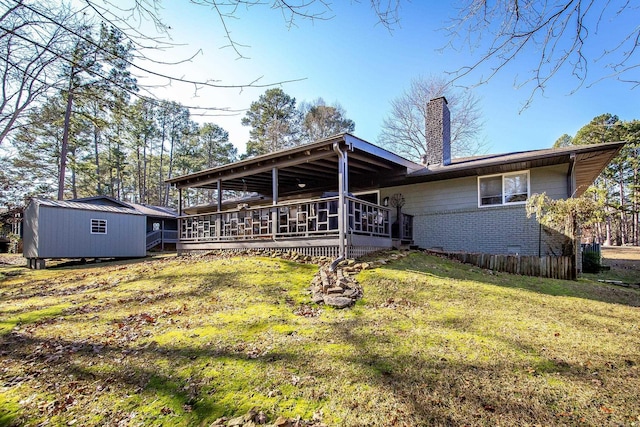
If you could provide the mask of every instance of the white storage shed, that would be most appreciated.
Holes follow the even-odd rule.
[[[146,256],[145,233],[146,216],[133,209],[67,201],[57,201],[33,198],[24,210],[23,231],[23,252],[30,268],[44,268],[44,260],[54,258],[130,258]]]

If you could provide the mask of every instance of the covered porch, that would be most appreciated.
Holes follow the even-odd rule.
[[[350,135],[343,134],[317,142],[180,177],[167,181],[179,189],[179,232],[177,248],[179,252],[221,249],[235,250],[253,248],[292,250],[306,255],[338,257],[357,257],[373,251],[390,248],[401,241],[411,242],[411,216],[403,215],[394,217],[395,211],[380,201],[378,189],[398,181],[421,166]],[[204,206],[184,207],[183,191],[190,188],[214,189],[215,202]],[[229,201],[222,199],[225,190],[254,196]]]

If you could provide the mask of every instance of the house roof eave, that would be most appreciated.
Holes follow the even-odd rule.
[[[446,166],[438,165],[423,168],[416,172],[409,174],[404,181],[408,183],[433,181],[470,176],[478,176],[496,173],[506,173],[519,170],[569,163],[572,154],[577,156],[577,168],[581,167],[580,163],[586,157],[599,157],[598,165],[593,167],[591,171],[581,181],[582,185],[592,177],[591,182],[613,158],[625,144],[625,142],[610,142],[583,146],[573,146],[556,149],[546,149],[496,155],[478,158],[464,159],[458,159]],[[597,173],[593,174],[597,168]]]
[[[332,147],[337,143],[347,155],[351,183],[357,186],[370,186],[382,176],[405,176],[409,172],[419,169],[421,165],[417,164],[347,133],[342,133],[319,141],[205,170],[171,179],[166,182],[180,188],[202,188],[215,189],[218,181],[224,184],[222,189],[229,190],[252,191],[267,195],[271,192],[272,170],[278,168],[282,195],[300,193],[294,183],[307,182],[306,190],[331,191],[337,184],[338,158]],[[335,178],[336,183],[331,182]]]
[[[277,167],[278,160],[282,158],[316,150],[331,146],[335,142],[344,140],[344,134],[339,134],[315,142],[273,152],[215,167],[189,174],[183,175],[166,180],[166,183],[174,185],[179,188],[184,187],[190,187],[192,183],[196,183],[200,180],[217,175],[222,178],[225,173],[231,171],[246,171],[257,165],[266,165],[270,164]]]

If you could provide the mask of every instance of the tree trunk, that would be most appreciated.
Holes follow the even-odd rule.
[[[112,149],[111,138],[107,138],[108,142],[107,149],[108,149],[109,181],[109,196],[111,197],[115,197],[114,189],[114,185],[115,181],[113,175],[113,161],[112,156],[113,158]]]
[[[640,187],[640,183],[638,177],[638,169],[637,158],[634,167],[633,176],[632,203],[632,212],[633,218],[632,223],[633,227],[633,242],[636,246],[640,244],[640,233],[638,229],[639,225],[640,215],[639,209]]]
[[[72,196],[73,200],[78,198],[77,191],[76,170],[75,164],[76,154],[76,148],[74,147],[70,152],[74,161],[72,164],[71,171],[71,178]]]
[[[175,142],[175,136],[171,136],[171,142],[169,154],[169,171],[168,169],[167,179],[170,179],[172,177],[173,167],[173,162]],[[168,206],[170,189],[170,184],[165,184],[165,193],[164,197],[163,206]]]
[[[121,191],[122,185],[122,179],[121,146],[120,142],[121,132],[121,125],[122,124],[118,123],[117,128],[117,143],[116,148],[117,148],[116,169],[117,196],[117,200],[122,200],[122,195]]]
[[[620,235],[621,245],[625,245],[628,241],[627,232],[627,224],[625,212],[625,206],[624,183],[624,173],[622,164],[620,164],[619,169],[619,186],[620,208]]]
[[[100,133],[97,125],[94,122],[93,131],[94,152],[95,160],[95,169],[97,184],[97,191],[98,195],[102,195],[101,180],[100,168],[99,155],[99,137]]]
[[[67,155],[70,123],[73,101],[73,87],[74,67],[72,67],[69,81],[67,101],[63,129],[63,135],[60,153],[60,163],[58,185],[58,194],[57,196],[58,200],[64,200],[64,194],[65,176],[66,168],[66,161]]]
[[[148,135],[149,134],[145,133],[143,149],[143,165],[142,182],[141,187],[142,185],[142,195],[141,204],[148,204],[147,195],[148,194],[147,187],[147,153]]]
[[[164,115],[163,118],[162,128],[162,132],[160,144],[160,160],[159,165],[158,188],[158,204],[161,204],[163,199],[164,182],[163,177],[163,172],[164,150],[164,144],[166,136],[166,115]]]
[[[137,184],[137,199],[139,203],[143,204],[142,177],[142,170],[141,147],[138,145],[136,145],[136,162],[137,168],[136,166]]]

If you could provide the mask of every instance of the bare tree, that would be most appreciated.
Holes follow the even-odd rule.
[[[67,46],[69,42],[69,33],[60,26],[40,17],[38,11],[23,1],[7,0],[0,0],[0,56],[1,78],[0,117],[0,144],[15,129],[21,125],[21,118],[27,117],[28,110],[53,88],[61,82],[59,52],[62,46]],[[48,5],[46,11],[55,21],[71,27],[75,19],[72,11],[60,6]]]
[[[63,48],[74,44],[66,39],[80,40],[90,44],[94,42],[85,37],[69,19],[79,17],[86,23],[99,22],[124,34],[136,53],[136,58],[124,59],[135,77],[152,76],[163,79],[166,85],[184,84],[189,86],[196,92],[203,88],[266,88],[300,79],[264,83],[259,75],[252,81],[226,83],[213,79],[204,81],[191,79],[187,76],[173,75],[166,71],[168,66],[191,61],[195,55],[169,63],[162,59],[153,58],[150,52],[165,52],[175,46],[169,37],[170,26],[166,24],[162,15],[162,0],[136,0],[126,3],[110,0],[79,0],[71,6],[56,5],[42,0],[0,0],[0,57],[7,57],[3,73],[3,98],[0,104],[0,143],[17,124],[23,112],[55,83],[50,80],[58,76],[51,69],[65,63],[72,63],[71,52]],[[329,20],[333,18],[332,5],[324,0],[189,0],[194,7],[207,7],[217,21],[227,38],[226,45],[235,51],[239,58],[244,58],[243,50],[248,47],[232,37],[232,23],[241,8],[264,14],[274,10],[280,12],[286,25],[294,27],[299,20]],[[400,0],[368,0],[379,23],[391,30],[398,22]],[[227,108],[203,105],[186,106],[198,115],[225,114],[239,114]],[[141,92],[131,94],[139,98],[155,99],[150,88],[140,85]],[[156,34],[149,34],[141,31],[142,22],[150,22],[155,26]]]
[[[381,133],[378,138],[378,142],[393,151],[410,159],[419,160],[426,152],[426,129],[427,105],[430,100],[442,96],[446,97],[451,113],[451,135],[452,153],[453,157],[476,154],[482,151],[485,144],[480,138],[483,123],[478,99],[468,90],[453,90],[444,78],[431,77],[419,77],[412,80],[409,89],[391,102],[391,111],[388,117],[384,120]]]
[[[637,87],[640,83],[637,72],[640,31],[636,17],[638,13],[638,3],[633,1],[620,2],[585,0],[543,0],[535,1],[501,0],[490,2],[483,0],[464,0],[458,15],[447,28],[452,42],[445,48],[466,46],[481,53],[469,65],[462,67],[453,73],[454,81],[475,72],[481,72],[482,66],[489,66],[489,72],[481,75],[479,83],[487,82],[511,63],[526,58],[532,61],[530,74],[515,82],[518,87],[530,85],[532,90],[524,109],[528,106],[536,94],[543,93],[552,78],[560,74],[568,74],[578,80],[574,92],[586,83],[590,85],[604,78],[614,78]],[[608,45],[594,43],[599,35],[614,32],[620,35],[616,44]],[[597,77],[590,83],[587,78],[594,70]],[[596,65],[595,70],[588,67]]]
[[[273,0],[269,1],[261,0],[191,0],[192,3],[206,6],[214,10],[224,31],[230,46],[240,58],[245,56],[240,51],[246,47],[233,38],[230,29],[230,21],[236,17],[239,8],[254,9],[258,8],[276,10],[280,12],[285,23],[290,27],[296,26],[296,20],[305,20],[318,21],[331,20],[334,16],[331,3],[325,0]],[[369,0],[370,5],[379,23],[391,31],[398,25],[399,20],[401,0]],[[153,5],[158,5],[159,0],[152,0]],[[150,0],[137,0],[142,3],[148,3]]]

